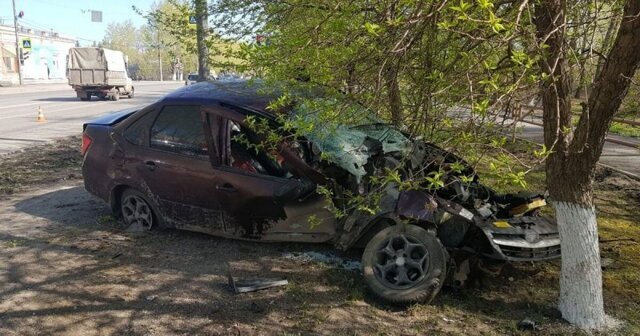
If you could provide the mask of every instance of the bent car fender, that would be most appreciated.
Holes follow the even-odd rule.
[[[438,204],[435,197],[423,191],[417,190],[407,190],[400,193],[396,206],[395,211],[398,216],[420,221],[427,222],[432,224],[436,224],[436,211],[438,207]]]

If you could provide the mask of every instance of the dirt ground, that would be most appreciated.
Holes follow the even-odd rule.
[[[131,232],[111,216],[106,205],[90,196],[83,188],[76,157],[78,140],[74,138],[0,159],[0,335],[426,335],[496,335],[533,333],[517,330],[517,323],[526,317],[537,323],[537,335],[581,334],[560,319],[555,307],[559,269],[558,262],[510,265],[500,276],[486,276],[473,288],[457,289],[445,288],[432,304],[397,307],[385,305],[372,298],[363,286],[358,273],[316,261],[286,258],[288,252],[318,251],[328,253],[336,252],[326,245],[264,244],[235,241],[182,231]],[[612,259],[611,271],[605,268],[605,296],[608,312],[626,323],[620,334],[639,333],[637,322],[630,321],[640,312],[638,302],[637,257],[620,254],[627,247],[638,253],[637,241],[621,240],[604,244],[603,256]],[[233,294],[227,283],[227,261],[237,276],[285,277],[290,285],[246,294]],[[607,174],[599,176],[601,185],[614,185],[602,194],[613,203],[624,193],[630,213],[619,214],[630,218],[634,234],[638,234],[637,223],[638,203],[632,199],[640,189],[615,187],[620,183]],[[629,238],[608,223],[604,220],[607,238]],[[344,258],[359,258],[357,250]]]

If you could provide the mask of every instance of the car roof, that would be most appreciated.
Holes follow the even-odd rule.
[[[208,105],[220,103],[224,103],[243,108],[264,114],[271,115],[267,108],[271,101],[279,97],[273,89],[271,93],[266,93],[265,86],[261,81],[251,80],[224,80],[222,81],[205,81],[197,83],[193,85],[185,86],[170,93],[163,98],[162,102],[169,104],[173,103],[180,104],[184,104],[195,103],[203,105]]]

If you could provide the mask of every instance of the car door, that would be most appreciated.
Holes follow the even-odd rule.
[[[216,178],[211,163],[211,149],[207,139],[210,131],[198,105],[166,105],[161,107],[148,126],[148,146],[134,155],[130,159],[135,167],[138,176],[142,181],[146,192],[155,199],[166,221],[174,227],[216,234],[224,234],[224,230],[220,205],[215,198],[214,189]]]
[[[221,203],[227,234],[243,238],[277,241],[322,242],[333,238],[336,230],[336,221],[327,199],[315,192],[316,185],[303,176],[295,176],[285,170],[277,171],[268,169],[269,161],[251,162],[251,155],[255,160],[257,156],[255,149],[244,152],[240,156],[237,144],[232,136],[240,134],[248,129],[244,123],[244,115],[231,109],[220,107],[212,107],[205,110],[210,114],[213,137],[217,155],[215,169],[216,199]],[[244,142],[250,142],[252,137],[244,137]]]

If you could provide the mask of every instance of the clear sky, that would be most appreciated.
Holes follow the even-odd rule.
[[[90,44],[94,41],[102,41],[107,25],[111,22],[118,22],[131,19],[136,26],[141,26],[147,21],[132,10],[132,5],[145,10],[150,9],[155,0],[36,0],[16,0],[16,12],[24,11],[24,17],[18,21],[23,26],[40,30],[54,30],[62,35],[71,36],[79,39],[82,45]],[[12,0],[0,0],[0,19],[4,25],[13,25]],[[97,10],[102,11],[102,23],[91,22],[91,13],[87,10]]]

